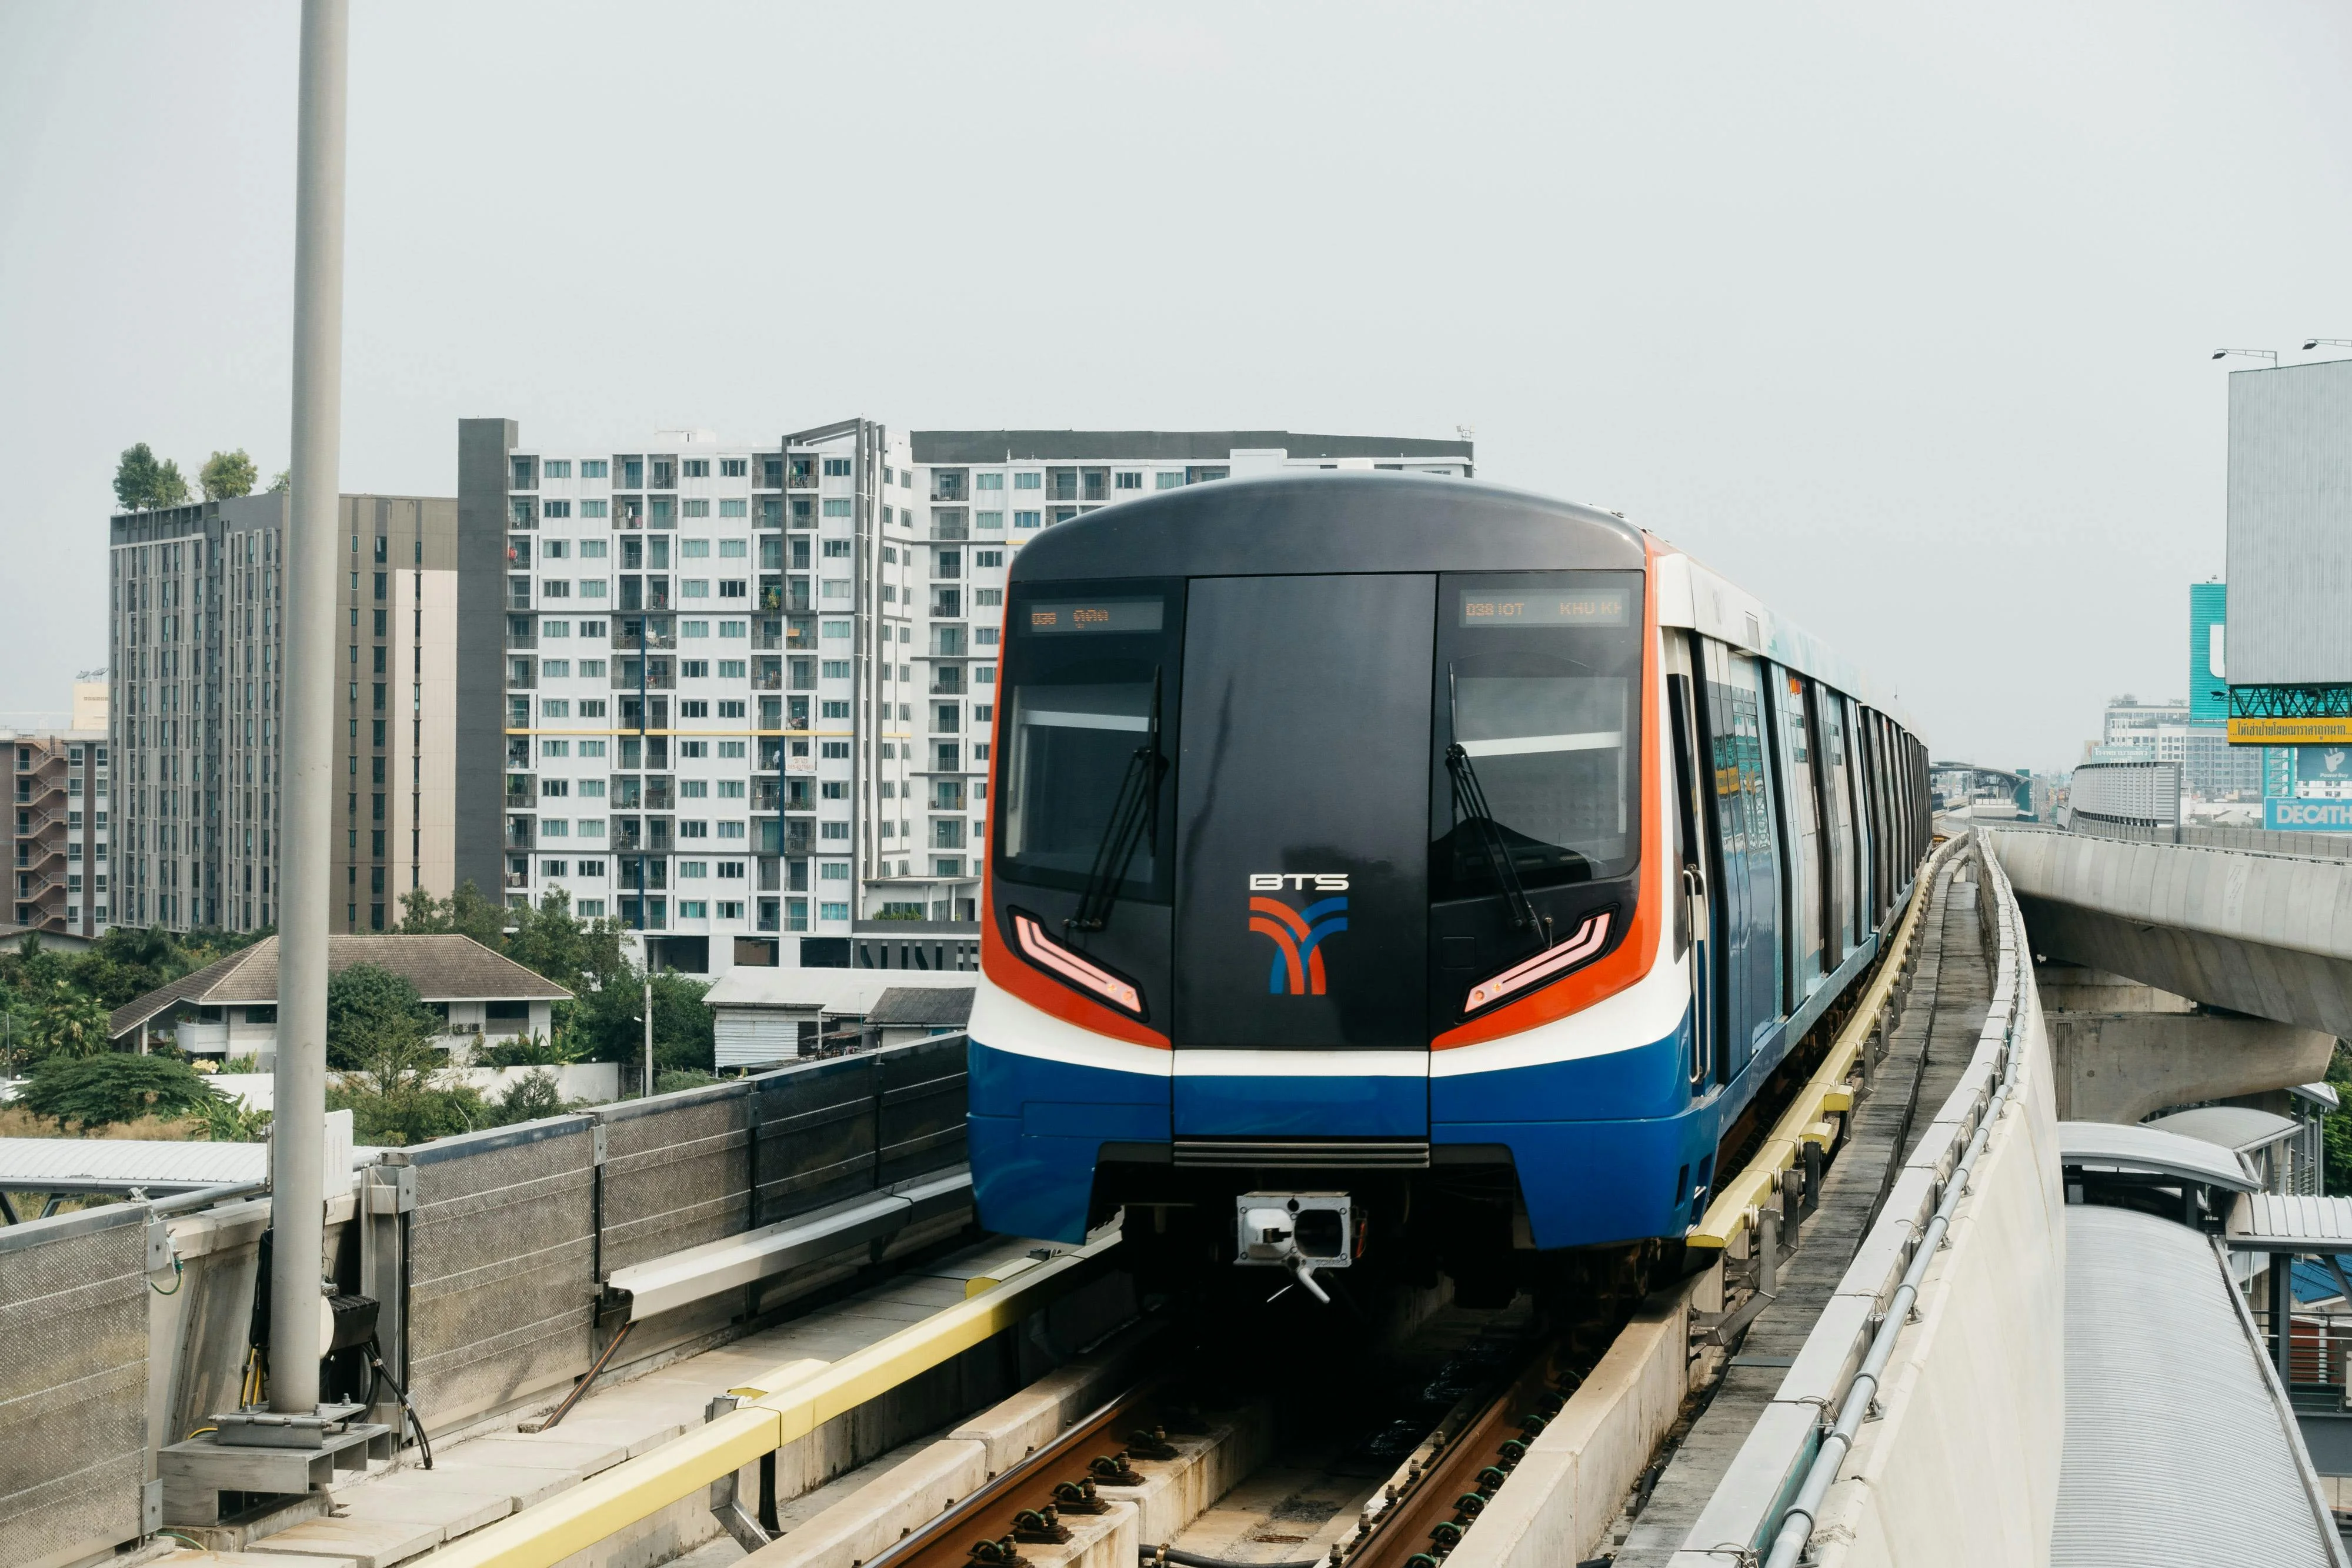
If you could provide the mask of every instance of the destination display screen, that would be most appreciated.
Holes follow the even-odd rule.
[[[1465,628],[1593,626],[1620,628],[1628,625],[1631,608],[1630,590],[1622,587],[1584,587],[1557,590],[1515,586],[1506,589],[1459,588],[1457,626]]]
[[[1159,597],[1079,599],[1029,603],[1021,626],[1028,633],[1038,635],[1160,632],[1163,626],[1164,603]]]

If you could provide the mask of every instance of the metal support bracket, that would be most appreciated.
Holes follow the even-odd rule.
[[[709,1491],[709,1510],[723,1529],[749,1554],[771,1543],[781,1531],[776,1511],[774,1453],[769,1452],[759,1460],[761,1497],[757,1500],[758,1518],[745,1510],[740,1495],[739,1472],[731,1471],[711,1483]],[[711,1399],[704,1414],[707,1424],[731,1413],[746,1402],[743,1396],[725,1393]]]
[[[1694,1320],[1697,1330],[1695,1338],[1697,1342],[1726,1346],[1776,1299],[1776,1292],[1759,1290],[1734,1310],[1716,1317]]]

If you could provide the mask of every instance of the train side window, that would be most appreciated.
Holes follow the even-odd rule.
[[[1780,669],[1772,676],[1780,716],[1780,745],[1776,748],[1791,842],[1790,868],[1791,948],[1795,974],[1791,998],[1802,998],[1818,986],[1832,963],[1825,964],[1826,850],[1817,771],[1817,755],[1808,721],[1805,677]]]

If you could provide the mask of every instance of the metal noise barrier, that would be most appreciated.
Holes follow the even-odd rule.
[[[1946,1237],[1961,1198],[1969,1192],[1971,1176],[2017,1084],[2016,1033],[2022,981],[2019,960],[2023,945],[2007,879],[1980,837],[1977,847],[1980,883],[1997,896],[1998,956],[1993,994],[2008,999],[2000,1016],[1988,1019],[1984,1032],[2001,1031],[2001,1072],[1984,1105],[1974,1133],[1948,1180],[1942,1198],[1922,1233],[1898,1286],[1884,1311],[1867,1352],[1836,1397],[1841,1414],[1826,1433],[1776,1532],[1763,1568],[1796,1568],[1811,1539],[1819,1511],[1863,1424],[1874,1406],[1885,1369],[1913,1311],[1922,1280]]]

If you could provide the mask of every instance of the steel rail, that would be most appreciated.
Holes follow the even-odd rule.
[[[1425,1460],[1416,1458],[1390,1487],[1376,1512],[1370,1510],[1353,1538],[1334,1546],[1331,1563],[1350,1568],[1432,1568],[1455,1548],[1525,1456],[1526,1448],[1563,1407],[1567,1396],[1554,1385],[1559,1341],[1546,1341],[1507,1382],[1464,1421],[1442,1423],[1431,1439],[1438,1446]]]
[[[989,1481],[967,1498],[866,1562],[864,1568],[958,1568],[968,1563],[1014,1562],[1020,1544],[1056,1544],[1055,1532],[1068,1539],[1059,1510],[1073,1505],[1072,1491],[1087,1497],[1125,1458],[1128,1446],[1115,1435],[1125,1424],[1141,1419],[1162,1379],[1155,1376],[1127,1389]],[[1101,1448],[1074,1472],[1067,1467],[1089,1448]],[[1112,1495],[1099,1500],[1104,1510],[1118,1499]]]

